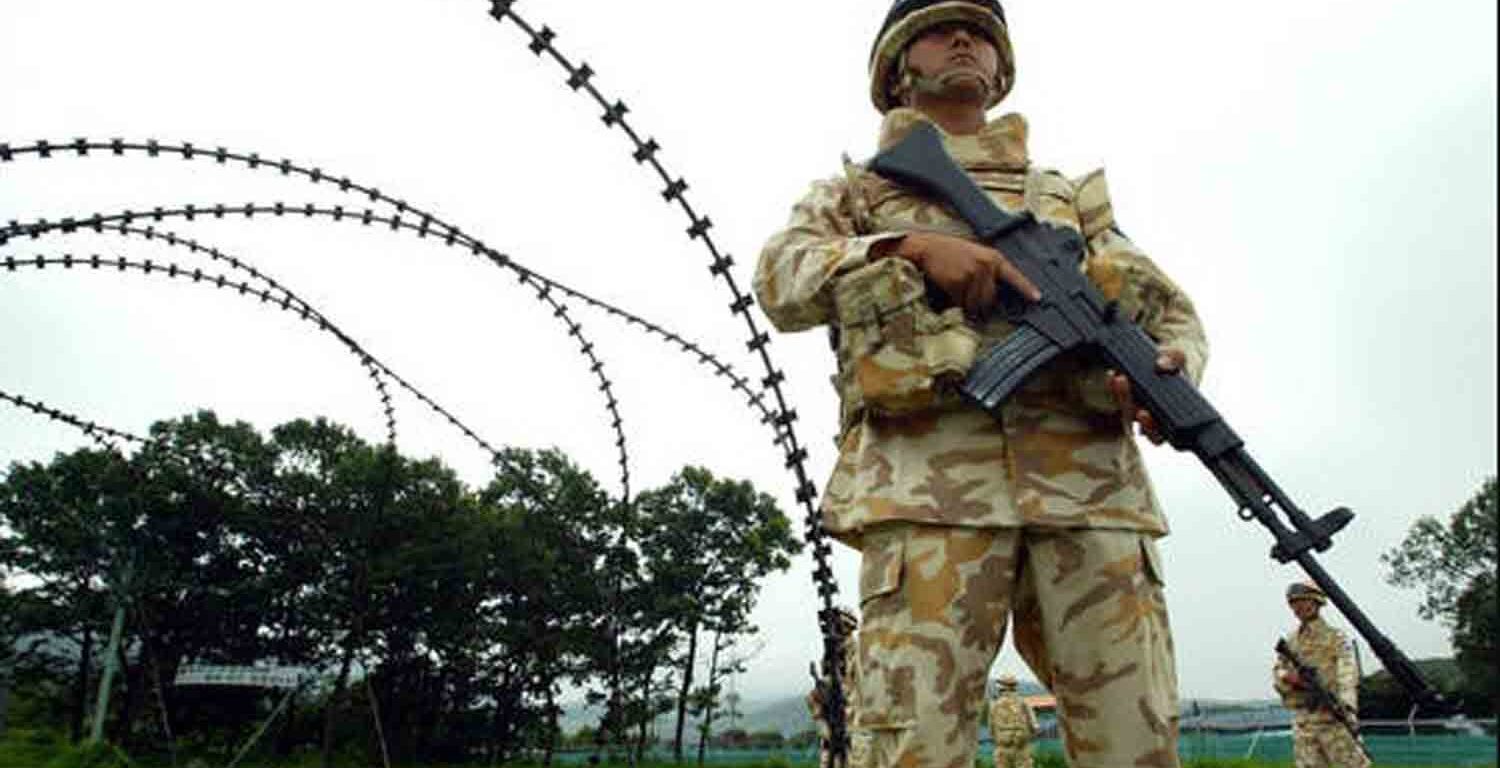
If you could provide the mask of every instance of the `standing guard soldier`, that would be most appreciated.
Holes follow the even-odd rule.
[[[1033,761],[1031,743],[1038,730],[1037,720],[1031,708],[1018,693],[1016,677],[1004,674],[998,681],[996,698],[991,701],[989,711],[989,725],[993,746],[995,768],[1033,768]]]
[[[1310,681],[1304,680],[1286,658],[1278,654],[1273,669],[1273,685],[1285,705],[1294,715],[1294,759],[1296,768],[1365,768],[1371,764],[1362,746],[1356,739],[1359,671],[1350,644],[1343,633],[1323,620],[1319,614],[1327,598],[1322,590],[1310,583],[1293,583],[1287,590],[1286,596],[1289,607],[1299,621],[1299,628],[1285,640],[1292,653],[1317,673],[1318,682],[1340,702],[1342,712],[1331,711],[1310,689]]]
[[[858,704],[858,642],[857,637],[858,621],[853,612],[841,605],[834,608],[836,619],[835,629],[841,635],[844,658],[842,674],[845,702],[845,721],[851,740],[847,764],[848,768],[862,768],[868,764],[869,733],[854,727]],[[809,669],[813,679],[813,688],[806,698],[819,738],[819,768],[834,768],[830,750],[831,729],[826,714],[826,703],[829,695],[830,677],[824,669],[821,674],[814,663]]]
[[[962,401],[954,390],[981,347],[1004,339],[1013,328],[994,312],[997,292],[1011,290],[1034,300],[1038,292],[1001,253],[981,244],[953,213],[846,160],[842,174],[815,184],[760,253],[754,287],[761,307],[781,332],[829,325],[838,365],[834,381],[841,398],[839,457],[822,499],[823,524],[835,538],[861,551],[858,705],[853,728],[870,731],[872,766],[972,766],[987,674],[1013,617],[1018,650],[1041,682],[1056,694],[1065,749],[1073,767],[1177,766],[1177,683],[1156,539],[1168,532],[1134,438],[1135,427],[1159,441],[1149,414],[1133,405],[1126,380],[1077,356],[1061,356],[1035,374],[994,417]],[[1079,232],[1089,246],[1078,266],[1159,344],[1161,374],[1183,373],[1197,382],[1207,358],[1207,342],[1189,298],[1116,227],[1102,171],[1074,180],[1032,164],[1027,151],[1027,123],[1015,113],[987,122],[986,112],[1010,92],[1016,70],[1003,10],[996,0],[897,0],[884,20],[870,56],[870,98],[884,117],[878,144],[889,147],[922,121],[937,125],[947,150],[1002,208]]]

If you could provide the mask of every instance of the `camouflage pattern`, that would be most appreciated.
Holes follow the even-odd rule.
[[[831,324],[838,332],[838,369],[833,380],[841,395],[840,455],[822,500],[823,523],[833,535],[858,548],[861,531],[879,523],[901,521],[978,527],[1106,528],[1164,534],[1168,531],[1137,446],[1108,391],[1106,372],[1064,355],[1036,374],[1004,407],[998,420],[963,403],[951,391],[974,334],[980,348],[1005,338],[1013,328],[1001,318],[977,325],[954,311],[934,312],[919,296],[916,271],[897,259],[869,260],[872,244],[920,229],[969,237],[968,226],[944,209],[851,164],[842,175],[818,182],[795,207],[788,226],[769,240],[760,257],[754,284],[759,303],[778,330],[793,331]],[[947,148],[1004,209],[1029,210],[1046,222],[1082,232],[1090,246],[1081,268],[1161,345],[1184,353],[1186,375],[1197,381],[1207,360],[1207,343],[1190,300],[1149,258],[1115,230],[1104,175],[1098,171],[1077,181],[1032,167],[1026,151],[1026,122],[1014,113],[995,120],[976,136],[944,136]],[[893,144],[924,116],[913,110],[898,108],[885,117],[881,145]]]
[[[1293,755],[1295,768],[1367,768],[1372,764],[1345,728],[1336,724],[1308,724],[1294,726],[1294,736]]]
[[[936,313],[929,307],[923,276],[914,264],[903,259],[883,259],[848,274],[834,289],[837,320],[846,357],[836,387],[850,395],[842,402],[841,424],[847,426],[866,412],[889,417],[923,412],[956,397],[955,387],[975,361],[980,342],[979,334],[969,326],[957,306]]]
[[[870,95],[873,104],[882,114],[900,106],[894,99],[892,88],[898,75],[906,48],[926,28],[948,21],[966,21],[974,24],[983,31],[998,52],[999,71],[986,108],[995,106],[1011,91],[1015,78],[1015,58],[1005,21],[980,5],[962,0],[948,0],[910,13],[883,31],[873,48],[870,63]]]
[[[993,755],[995,768],[1033,768],[1031,741],[1038,728],[1037,720],[1029,705],[1020,697],[1012,679],[1001,681],[1000,689],[989,705],[989,727],[994,746]]]
[[[1273,685],[1285,705],[1294,712],[1294,755],[1297,768],[1320,768],[1328,766],[1361,768],[1370,764],[1347,729],[1325,708],[1316,708],[1312,697],[1284,679],[1293,671],[1290,665],[1278,655],[1273,670]],[[1317,669],[1320,679],[1351,713],[1357,712],[1359,671],[1350,645],[1344,634],[1316,615],[1302,624],[1287,640],[1292,651],[1306,663]],[[1300,594],[1297,599],[1308,597]]]
[[[1018,650],[1042,683],[1056,693],[1067,755],[1073,767],[1176,766],[1177,704],[1171,641],[1154,541],[1146,533],[1106,530],[988,529],[891,523],[866,531],[861,569],[861,676],[857,726],[871,730],[874,766],[970,766],[976,754],[979,711],[987,675],[1013,614]]]
[[[985,345],[1002,340],[1014,329],[1000,318],[976,324],[917,302],[916,272],[869,258],[873,244],[916,230],[970,237],[969,227],[946,210],[847,162],[842,175],[816,183],[760,255],[754,287],[761,306],[778,330],[795,331],[828,324],[835,332],[838,371],[833,379],[842,401],[838,459],[821,502],[824,525],[836,538],[862,551],[858,728],[871,734],[871,766],[971,766],[986,675],[1013,616],[1017,648],[1039,680],[1056,695],[1065,749],[1072,766],[1177,766],[1177,687],[1156,538],[1168,532],[1128,423],[1108,393],[1106,373],[1065,355],[1040,371],[993,417],[961,402],[951,391],[954,364],[964,354],[959,320]],[[1184,354],[1184,373],[1197,382],[1207,358],[1207,344],[1190,300],[1145,255],[1116,230],[1102,171],[1075,180],[1032,166],[1026,150],[1027,127],[1020,115],[1005,115],[972,136],[944,136],[947,149],[1001,207],[1080,232],[1090,247],[1079,268],[1161,344]],[[879,143],[888,147],[926,117],[900,107],[886,115]]]
[[[860,679],[857,622],[852,612],[838,606],[839,621],[838,630],[843,633],[844,654],[842,676],[845,700],[845,723],[849,730],[850,746],[847,763],[848,768],[862,768],[869,765],[869,733],[856,726],[859,699]],[[814,670],[814,686],[805,699],[819,736],[819,768],[832,768],[833,762],[828,749],[832,732],[825,711],[829,680],[826,671],[820,675]]]

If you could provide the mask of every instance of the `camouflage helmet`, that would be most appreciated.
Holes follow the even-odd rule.
[[[1016,677],[1010,674],[1006,674],[999,677],[997,682],[1000,689],[1005,690],[1015,689],[1018,684]]]
[[[900,74],[900,63],[907,46],[926,28],[943,22],[958,20],[971,22],[981,29],[995,46],[998,54],[997,81],[985,106],[989,108],[1000,102],[1009,92],[1014,82],[1015,62],[1003,10],[998,0],[897,0],[886,17],[872,47],[869,64],[871,100],[882,115],[900,104],[893,97],[892,88]]]
[[[1297,582],[1290,585],[1286,591],[1286,598],[1289,603],[1299,600],[1311,600],[1320,605],[1326,603],[1327,596],[1319,587],[1314,584],[1306,582]]]

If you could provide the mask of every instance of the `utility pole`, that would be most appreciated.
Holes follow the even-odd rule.
[[[127,564],[115,590],[116,606],[110,637],[105,654],[104,670],[99,685],[94,716],[89,737],[89,742],[100,742],[103,738],[103,728],[107,713],[112,681],[116,668],[124,622],[127,587],[131,577],[131,567]]]

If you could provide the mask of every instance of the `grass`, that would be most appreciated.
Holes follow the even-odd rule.
[[[0,768],[164,768],[169,764],[165,759],[132,761],[117,749],[105,745],[74,747],[53,734],[39,731],[12,730],[0,744]],[[1291,768],[1291,762],[1212,758],[1198,758],[1184,761],[1183,768]],[[813,763],[806,761],[789,761],[780,757],[740,762],[711,763],[711,768],[811,768]],[[291,761],[268,762],[251,759],[241,764],[241,768],[319,768],[319,759],[317,754],[304,754]],[[1067,768],[1061,754],[1042,751],[1035,756],[1035,768]],[[665,762],[648,762],[640,764],[639,768],[691,768],[697,764],[690,761],[684,764]],[[392,768],[470,768],[466,766],[425,763],[421,764],[398,764]],[[367,768],[373,764],[366,760],[353,761],[347,758],[336,763],[343,768]],[[178,765],[185,767],[195,764],[191,759],[181,756]],[[221,761],[200,763],[207,768],[222,768]],[[563,768],[586,768],[587,764],[555,764]],[[1454,768],[1442,765],[1412,766],[1402,768]],[[536,763],[513,764],[518,768],[538,768]],[[993,768],[986,763],[976,763],[976,768]]]

